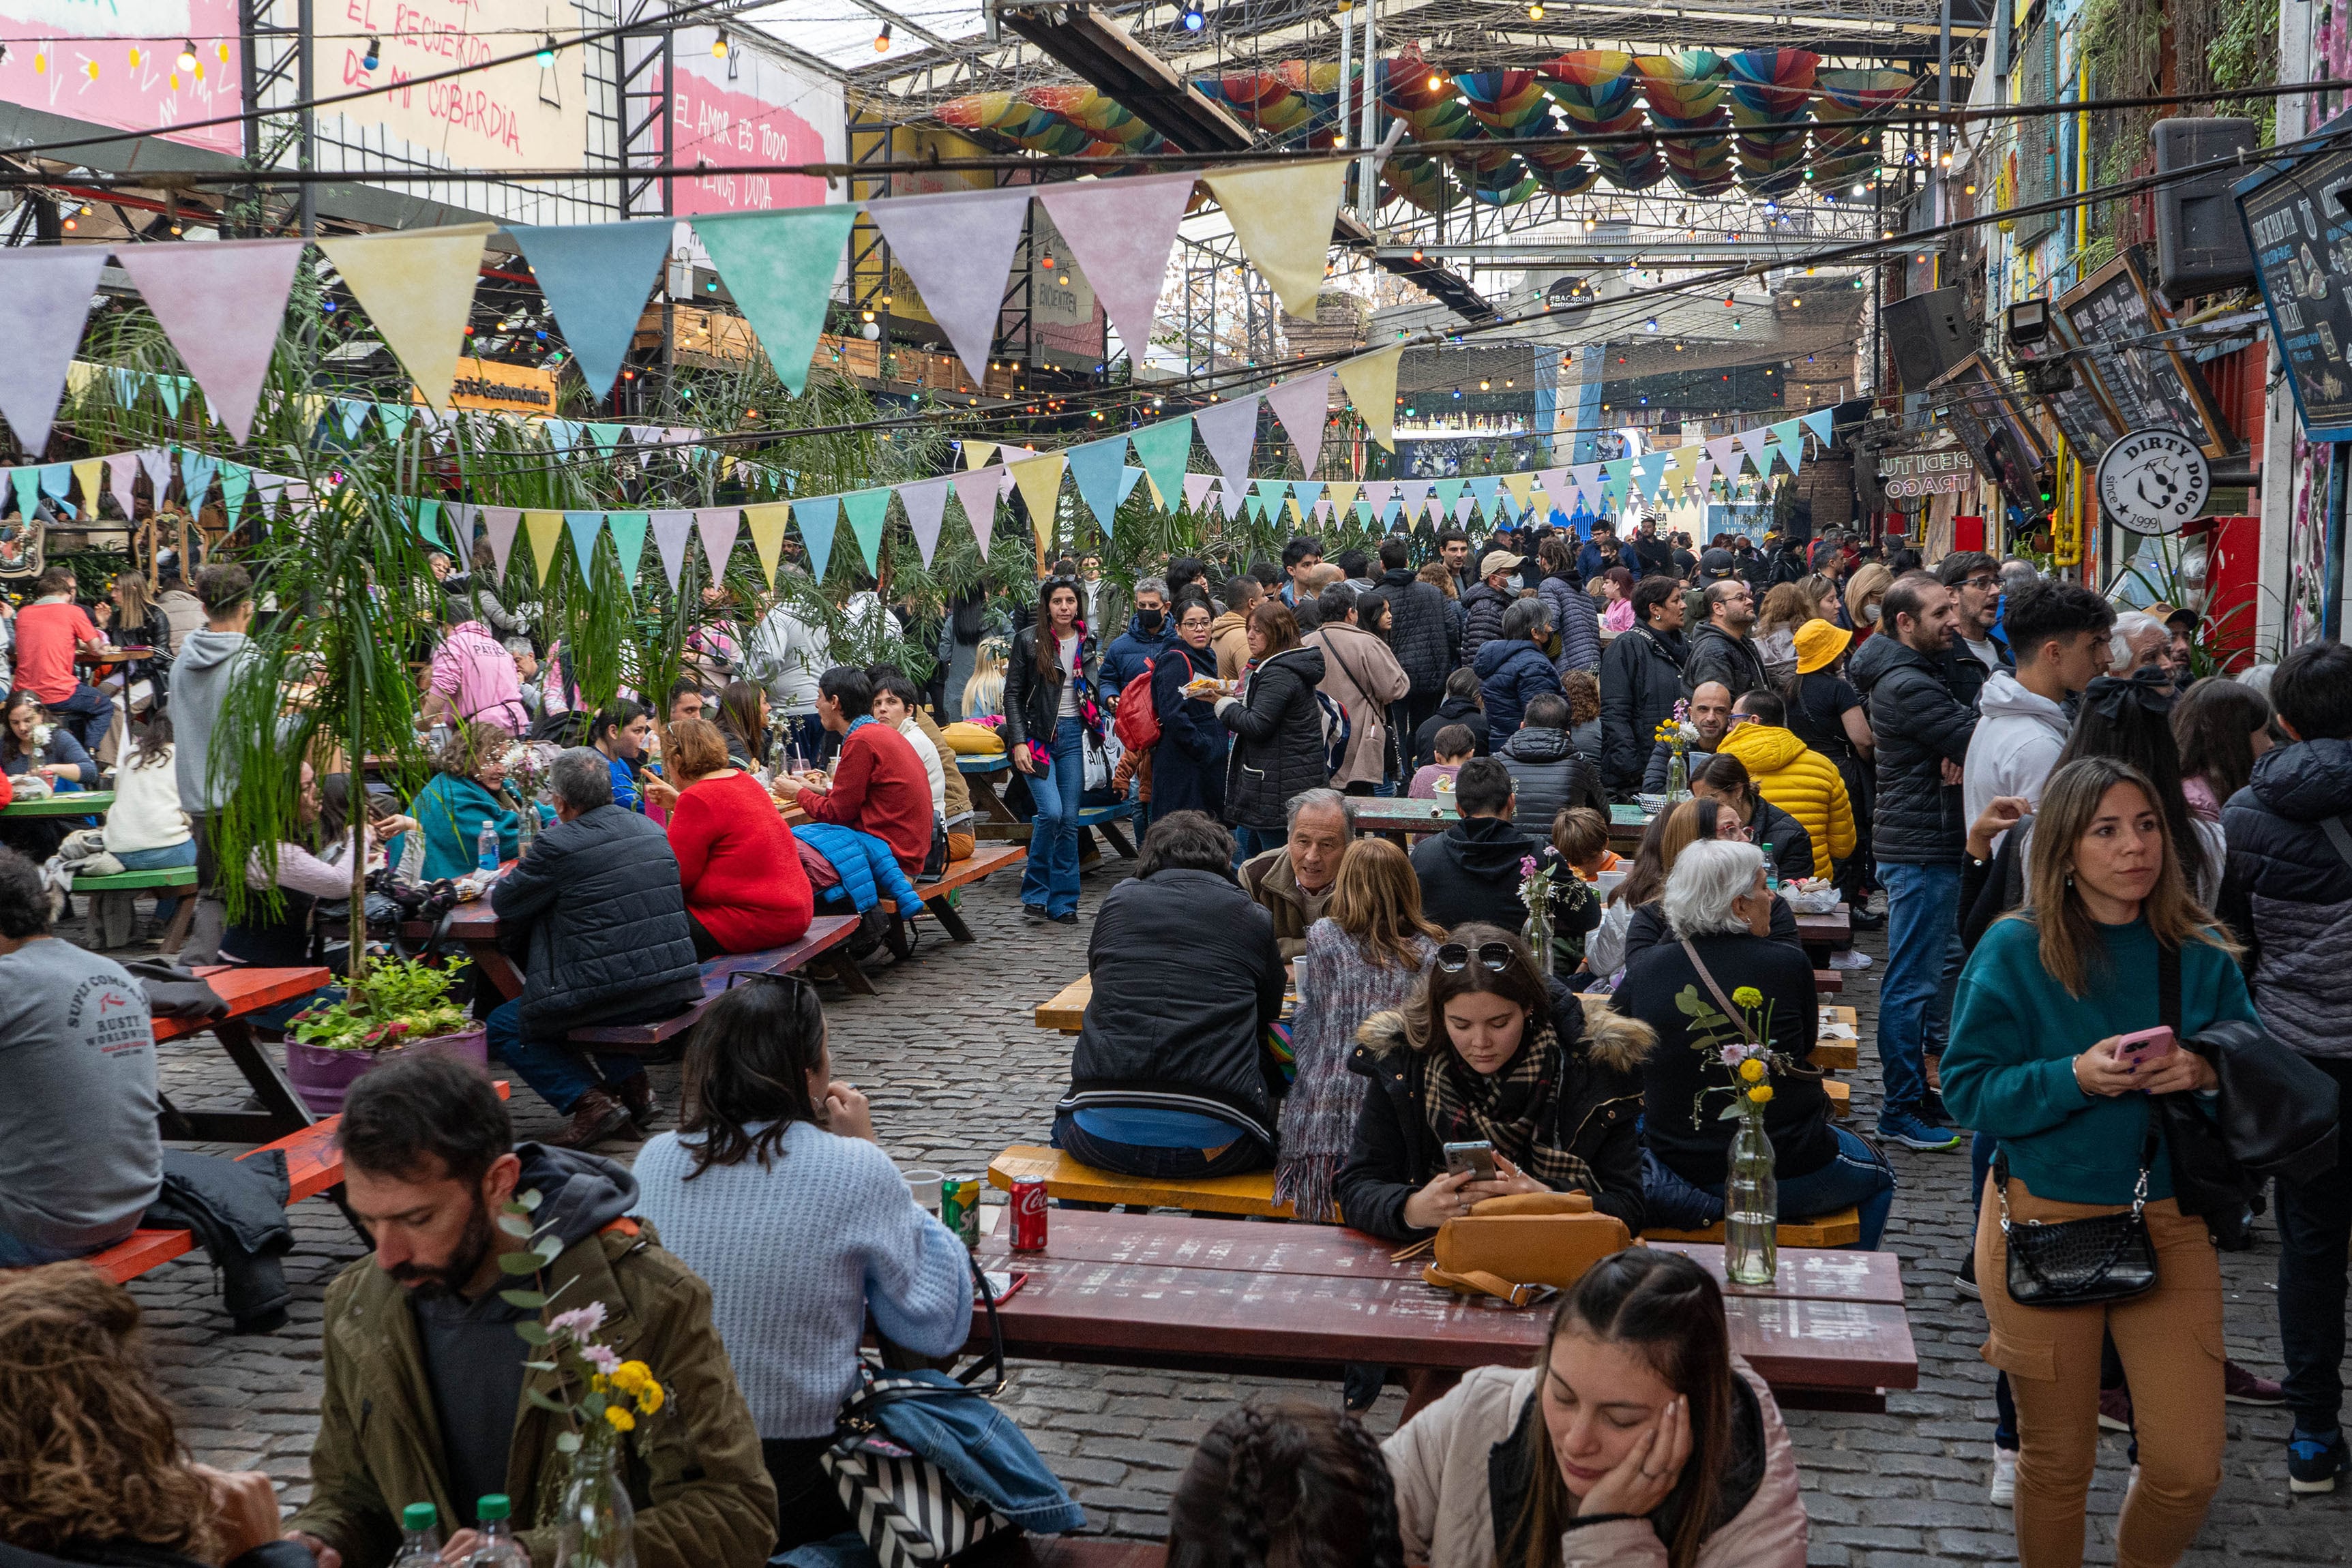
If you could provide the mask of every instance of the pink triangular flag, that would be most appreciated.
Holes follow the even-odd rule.
[[[1703,444],[1715,470],[1728,478],[1736,479],[1739,471],[1739,459],[1738,455],[1736,436],[1727,435],[1705,441]]]
[[[948,476],[898,486],[898,496],[906,514],[924,567],[929,567],[940,533],[946,502],[953,476]]]
[[[1564,514],[1572,510],[1573,481],[1567,467],[1542,469],[1537,478],[1551,507]]]
[[[110,455],[106,459],[110,486],[126,517],[134,516],[133,485],[139,470],[139,456],[134,451]]]
[[[289,476],[257,471],[254,476],[254,486],[265,515],[275,512],[289,486]]]
[[[283,319],[287,298],[306,242],[295,239],[122,246],[114,253],[205,395],[209,409],[239,444],[247,441],[262,386]]]
[[[699,509],[694,514],[712,581],[723,580],[729,559],[735,546],[740,522],[740,507],[725,507]]]
[[[1748,456],[1759,478],[1770,476],[1771,459],[1768,447],[1771,434],[1769,425],[1737,433],[1735,439]],[[1737,476],[1736,466],[1727,471]]]
[[[453,542],[457,571],[467,571],[470,566],[475,524],[480,508],[476,505],[453,501],[446,503],[443,508],[444,528],[446,538]]]
[[[1181,486],[1185,507],[1197,512],[1202,507],[1211,487],[1215,482],[1213,476],[1188,472],[1183,477]]]
[[[931,318],[943,329],[976,385],[984,384],[1013,256],[1026,222],[1029,188],[1018,186],[982,191],[951,193],[871,202],[866,212],[890,246],[893,260],[903,267]]]
[[[0,408],[27,456],[37,460],[44,451],[109,250],[102,246],[24,246],[7,249],[0,265],[0,341],[8,345],[9,370],[0,380]]]
[[[650,527],[670,590],[674,594],[678,591],[684,564],[687,541],[693,532],[695,518],[692,509],[656,509],[650,514]]]
[[[1405,480],[1399,482],[1398,489],[1399,498],[1402,501],[1404,517],[1409,522],[1421,518],[1432,501],[1432,482],[1425,480]]]
[[[1475,498],[1465,495],[1458,499],[1454,506],[1453,516],[1457,526],[1466,526],[1475,507]]]
[[[1255,393],[1226,402],[1214,403],[1194,413],[1194,426],[1224,481],[1229,497],[1228,516],[1234,516],[1240,501],[1239,492],[1245,486],[1256,436],[1259,395]]]
[[[159,447],[142,449],[136,455],[150,482],[154,504],[160,508],[173,476],[173,465],[169,450]]]
[[[1328,406],[1329,370],[1326,370],[1276,384],[1264,394],[1266,403],[1272,408],[1298,451],[1303,475],[1311,477],[1315,473],[1324,436]]]
[[[1314,516],[1318,525],[1325,525],[1329,522],[1332,513],[1332,503],[1328,499],[1322,499],[1316,502],[1314,509]]]
[[[1193,187],[1193,174],[1178,174],[1063,183],[1037,187],[1037,195],[1134,361],[1150,343],[1158,295],[1167,271],[1168,258]]]
[[[1375,521],[1383,518],[1389,504],[1395,495],[1398,486],[1394,481],[1370,481],[1364,484],[1362,497],[1370,506]]]
[[[1603,465],[1596,462],[1574,467],[1573,474],[1579,493],[1596,510],[1603,507]]]
[[[521,520],[521,508],[507,507],[484,507],[481,515],[491,550],[495,573],[500,583],[506,579],[511,549]]]
[[[1220,478],[1220,504],[1228,520],[1235,520],[1241,516],[1247,498],[1245,483],[1238,479]]]
[[[995,508],[1003,494],[1002,486],[1010,482],[1004,465],[998,464],[963,471],[953,476],[952,486],[984,559],[992,546]]]

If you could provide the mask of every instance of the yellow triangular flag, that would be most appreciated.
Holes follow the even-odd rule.
[[[326,416],[329,400],[322,394],[304,393],[298,396],[297,404],[302,427],[306,434],[314,428]]]
[[[1327,486],[1327,495],[1332,505],[1335,517],[1345,519],[1352,507],[1360,490],[1360,484],[1352,482],[1333,482]]]
[[[1513,498],[1520,511],[1524,512],[1532,503],[1536,476],[1531,471],[1507,475],[1502,477],[1503,487]]]
[[[1347,168],[1345,160],[1263,166],[1203,176],[1223,208],[1251,264],[1265,277],[1289,314],[1312,319],[1326,279],[1325,267]]]
[[[83,394],[90,382],[98,375],[100,367],[89,361],[75,360],[68,363],[67,374],[67,388],[68,395],[77,398]]]
[[[427,404],[446,413],[482,259],[483,242],[496,225],[478,224],[423,230],[320,238],[318,245],[352,288],[373,324],[409,373]]]
[[[1370,435],[1381,445],[1393,452],[1395,444],[1393,434],[1397,376],[1404,344],[1400,342],[1376,354],[1343,361],[1334,367],[1338,377]]]
[[[1057,503],[1067,456],[1063,452],[1057,451],[1010,464],[1007,468],[1028,511],[1033,527],[1042,538],[1051,535],[1057,514]]]
[[[523,521],[525,531],[531,546],[540,582],[542,586],[546,583],[554,561],[563,519],[561,511],[525,511]]]
[[[1144,476],[1144,481],[1148,488],[1153,504],[1156,509],[1163,513],[1169,512],[1170,507],[1158,485],[1147,470]]]
[[[997,444],[967,440],[961,443],[966,469],[975,469],[987,465],[998,449]]]
[[[746,507],[743,511],[764,577],[772,588],[781,547],[791,514],[790,503],[781,501]]]
[[[100,457],[75,462],[72,471],[79,486],[85,509],[93,519],[98,516],[100,497],[104,484],[104,459]],[[130,508],[126,505],[126,516]]]
[[[1289,497],[1285,498],[1285,505],[1293,528],[1297,528],[1303,526],[1304,518],[1296,497]]]

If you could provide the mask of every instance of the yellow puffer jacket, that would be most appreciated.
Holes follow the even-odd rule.
[[[1808,748],[1790,729],[1742,722],[1727,731],[1717,749],[1738,758],[1748,769],[1761,796],[1803,825],[1812,841],[1815,876],[1832,875],[1832,860],[1852,856],[1858,843],[1852,807],[1842,776],[1828,758]]]

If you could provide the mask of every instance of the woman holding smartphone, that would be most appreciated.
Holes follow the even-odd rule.
[[[2152,1095],[2213,1091],[2213,1068],[2161,1028],[2171,1011],[2188,1039],[2222,1019],[2256,1020],[2231,941],[2190,895],[2157,787],[2139,770],[2108,758],[2084,758],[2057,769],[2045,784],[2037,811],[2026,905],[1988,929],[1962,972],[1940,1079],[1955,1118],[2000,1140],[2000,1158],[1981,1197],[1974,1269],[1992,1330],[1983,1356],[2008,1375],[2020,1420],[2014,1521],[2022,1568],[2072,1568],[2083,1561],[2086,1495],[2097,1452],[2100,1341],[2111,1335],[2133,1391],[2140,1469],[2116,1526],[2116,1562],[2135,1568],[2177,1562],[2197,1535],[2220,1479],[2224,1437],[2222,1303],[2219,1260],[2203,1219],[2181,1214]],[[2158,1261],[2155,1287],[2129,1299],[2073,1306],[2021,1305],[2009,1295],[2005,1224],[2052,1224],[2129,1210],[2138,1192]]]

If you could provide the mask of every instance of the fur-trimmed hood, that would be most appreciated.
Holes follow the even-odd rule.
[[[1572,1018],[1581,1020],[1563,1030],[1568,1047],[1581,1053],[1596,1065],[1619,1073],[1638,1074],[1657,1037],[1649,1023],[1613,1011],[1607,993],[1572,993],[1555,978],[1550,984],[1556,1019],[1564,1023]],[[1414,1050],[1402,1010],[1391,1009],[1372,1013],[1357,1028],[1357,1042],[1380,1060]]]

